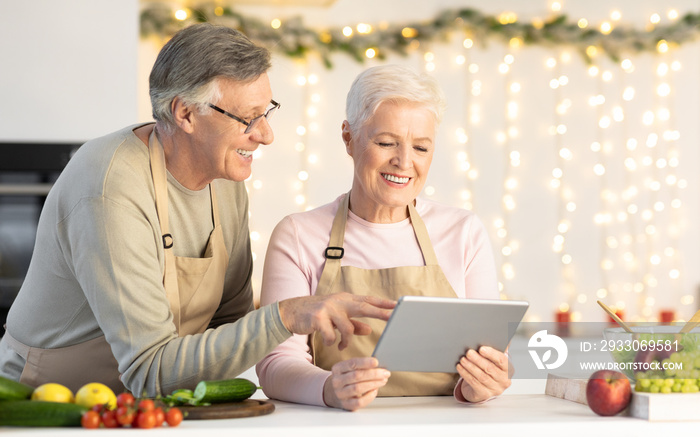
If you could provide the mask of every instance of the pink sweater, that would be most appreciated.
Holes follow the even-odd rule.
[[[314,294],[325,263],[324,251],[328,244],[332,222],[340,204],[341,196],[333,202],[310,211],[286,216],[274,229],[267,251],[262,282],[261,306],[284,299]],[[486,230],[476,215],[467,210],[443,205],[418,198],[416,202],[416,210],[424,221],[440,265],[458,297],[467,298],[498,299],[497,279],[492,251]],[[409,219],[390,224],[378,224],[365,221],[350,211],[345,232],[343,265],[367,269],[377,269],[401,266],[420,266],[425,265]],[[293,335],[262,360],[256,368],[260,383],[267,397],[286,401],[323,406],[323,386],[330,372],[313,366],[306,335]]]

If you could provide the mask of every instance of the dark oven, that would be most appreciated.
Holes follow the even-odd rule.
[[[20,288],[28,268],[34,246],[38,219],[47,194],[58,176],[80,144],[74,143],[50,143],[0,142],[0,326],[4,325],[8,311]],[[0,329],[0,337],[4,331]]]

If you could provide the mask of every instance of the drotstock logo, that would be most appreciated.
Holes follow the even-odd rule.
[[[568,349],[565,342],[559,337],[551,334],[547,334],[547,330],[541,330],[532,335],[528,343],[528,350],[537,368],[541,370],[547,369],[549,370],[559,368],[565,362],[568,355]],[[556,359],[552,360],[552,353],[553,349],[556,353]],[[539,350],[542,350],[542,355],[539,354]]]

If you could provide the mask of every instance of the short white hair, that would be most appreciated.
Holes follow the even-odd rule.
[[[425,73],[419,74],[407,67],[392,64],[369,68],[356,77],[348,93],[346,101],[346,118],[351,130],[359,129],[373,116],[380,105],[385,102],[417,104],[424,107],[434,115],[436,124],[440,123],[446,107],[445,95],[435,79]]]

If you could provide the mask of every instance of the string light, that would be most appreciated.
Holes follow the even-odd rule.
[[[677,147],[681,134],[676,127],[674,74],[683,67],[674,56],[673,46],[662,40],[656,44],[657,55],[650,70],[645,59],[623,58],[614,63],[601,56],[605,46],[588,46],[585,51],[592,61],[589,65],[580,61],[568,51],[543,56],[541,67],[547,74],[538,78],[552,101],[547,158],[551,163],[541,181],[556,202],[556,217],[551,220],[547,244],[559,270],[559,283],[549,310],[533,307],[528,320],[551,320],[551,309],[569,311],[573,320],[580,320],[583,314],[603,317],[594,302],[603,298],[624,311],[626,318],[635,321],[655,321],[660,306],[679,306],[688,312],[698,299],[690,292],[681,290],[684,277],[678,241],[684,234],[679,224],[683,215],[682,190],[689,185],[678,171],[682,157]],[[528,164],[533,150],[518,149],[520,137],[532,134],[522,122],[534,84],[514,77],[520,68],[522,40],[516,37],[506,40],[506,53],[495,61],[481,57],[473,34],[454,38],[453,52],[445,57],[421,45],[415,59],[427,73],[446,73],[439,69],[456,68],[463,78],[462,111],[459,124],[442,126],[451,143],[439,153],[451,153],[453,169],[462,181],[451,193],[456,203],[484,217],[496,210],[496,214],[487,223],[497,260],[501,297],[510,297],[524,274],[518,257],[521,230],[514,221],[523,211],[524,193],[535,181],[518,178]],[[308,183],[316,183],[314,167],[320,158],[308,141],[318,125],[320,95],[314,92],[319,80],[308,63],[292,77],[300,89],[304,107],[291,130],[297,134],[290,142],[299,159],[293,167],[290,199],[302,210],[309,208]],[[578,28],[614,32],[622,17],[621,11],[611,11],[607,23],[579,17]],[[594,234],[599,246],[592,259],[579,253],[580,233]],[[498,150],[497,185],[487,183],[497,167],[481,173],[482,157],[491,150]],[[251,225],[251,241],[256,254],[265,242],[265,233]],[[374,28],[358,24],[344,28],[345,37],[374,32]],[[252,195],[272,185],[252,178],[247,184]],[[483,124],[493,117],[491,101],[498,102],[498,130]],[[590,117],[590,136],[581,135],[580,115]],[[438,184],[426,185],[423,196],[438,196],[443,188]],[[587,288],[581,278],[593,269],[601,275]],[[404,39],[416,38],[418,29],[406,26],[400,33]],[[589,201],[591,188],[599,194],[593,209]],[[655,77],[649,87],[639,85],[651,74]],[[499,20],[517,20],[517,16],[501,14]],[[363,56],[376,59],[379,53],[368,50]],[[578,178],[584,170],[588,184],[583,185]],[[485,183],[489,185],[488,195],[478,191]],[[523,252],[533,250],[523,239]],[[562,10],[560,2],[553,2],[553,10]],[[581,94],[584,89],[594,90],[588,95]],[[669,20],[679,17],[668,11]],[[486,199],[498,192],[496,200]]]
[[[507,98],[504,114],[505,118],[505,130],[497,133],[496,138],[498,143],[502,144],[505,167],[503,178],[503,194],[501,200],[501,217],[496,220],[496,234],[500,241],[502,259],[500,272],[502,295],[507,295],[509,287],[508,282],[514,280],[516,276],[516,270],[510,259],[517,249],[519,245],[509,231],[510,218],[517,207],[516,193],[520,184],[514,170],[521,165],[521,153],[513,147],[514,141],[519,135],[517,124],[519,109],[518,99],[521,88],[521,83],[512,80],[512,67],[516,61],[513,51],[505,54],[502,61],[498,66],[498,72],[504,76],[505,90]],[[511,45],[511,49],[516,49],[519,45]],[[508,18],[514,20],[514,16]]]
[[[478,170],[474,165],[471,159],[473,155],[472,144],[469,138],[470,125],[479,125],[480,119],[480,106],[477,99],[481,92],[481,82],[477,77],[479,66],[475,63],[469,63],[469,53],[473,45],[473,39],[465,38],[461,45],[463,49],[456,64],[466,67],[464,94],[463,98],[465,111],[464,127],[458,127],[455,131],[458,146],[456,155],[459,171],[465,176],[461,179],[465,182],[460,192],[458,200],[465,209],[474,211],[473,181],[478,178]]]
[[[550,134],[554,137],[553,146],[555,166],[552,170],[549,185],[555,193],[557,217],[556,222],[556,231],[552,239],[552,251],[558,256],[560,268],[560,290],[561,295],[558,311],[570,314],[571,320],[579,320],[580,312],[574,310],[576,304],[586,300],[580,296],[574,284],[574,258],[568,250],[567,238],[572,226],[569,216],[571,212],[575,211],[575,203],[572,199],[572,192],[566,185],[566,169],[573,156],[572,150],[565,143],[568,128],[564,119],[572,105],[571,100],[564,97],[564,89],[569,83],[569,79],[563,72],[563,67],[571,58],[564,52],[559,55],[559,61],[555,58],[548,58],[545,62],[545,67],[551,71],[550,87],[553,91],[555,104],[553,118],[554,122],[550,129]],[[579,25],[584,24],[580,21]]]

